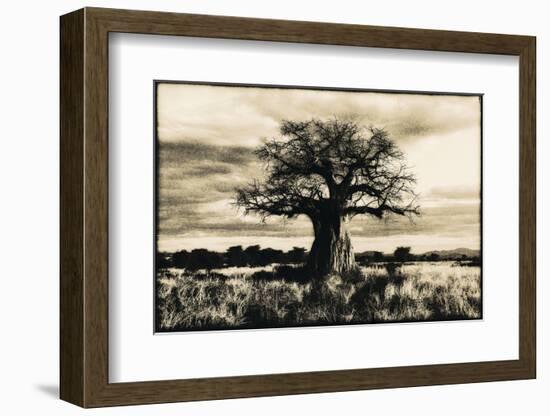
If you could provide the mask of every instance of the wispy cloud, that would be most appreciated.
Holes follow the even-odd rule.
[[[353,117],[367,125],[371,124],[385,128],[398,140],[413,140],[427,134],[449,133],[480,125],[479,97],[447,96],[410,94],[327,91],[299,89],[253,88],[179,84],[160,84],[158,88],[158,128],[160,139],[164,141],[181,141],[194,140],[217,145],[226,145],[257,146],[263,138],[277,135],[279,123],[284,119],[298,119],[338,117]]]

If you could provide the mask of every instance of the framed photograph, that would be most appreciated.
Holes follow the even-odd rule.
[[[157,81],[155,85],[156,143],[156,290],[156,331],[163,332],[232,329],[482,319],[481,187],[482,95],[361,90],[302,87]]]
[[[535,37],[90,8],[61,16],[61,399],[85,407],[92,407],[523,379],[536,377],[535,290]]]

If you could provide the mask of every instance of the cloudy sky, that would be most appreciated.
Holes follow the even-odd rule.
[[[365,125],[385,128],[405,154],[409,165],[417,177],[416,191],[420,194],[421,217],[411,222],[406,217],[383,221],[367,217],[355,217],[349,226],[355,251],[376,250],[390,252],[400,245],[411,246],[413,252],[464,247],[475,249],[480,247],[479,213],[480,209],[481,135],[481,104],[478,96],[462,96],[332,91],[159,83],[157,90],[157,130],[159,143],[158,246],[161,251],[200,248],[223,251],[230,246],[259,244],[264,247],[287,249],[297,246],[310,247],[312,240],[312,229],[307,217],[284,221],[274,217],[263,223],[254,215],[244,216],[232,203],[235,188],[264,177],[264,170],[252,152],[267,138],[279,137],[279,122],[284,119],[305,120],[313,118],[352,117]]]

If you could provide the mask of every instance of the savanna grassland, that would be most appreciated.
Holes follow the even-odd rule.
[[[322,281],[311,281],[302,266],[292,265],[270,265],[262,267],[226,267],[217,269],[189,271],[179,268],[160,268],[157,272],[157,331],[177,331],[349,324],[476,319],[481,318],[481,274],[479,265],[458,261],[423,262],[365,264],[349,274],[331,274]]]

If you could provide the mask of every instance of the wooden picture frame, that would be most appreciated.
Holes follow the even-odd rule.
[[[60,347],[60,395],[62,399],[83,407],[93,407],[328,392],[536,378],[536,285],[535,267],[536,229],[535,106],[536,41],[535,37],[338,24],[92,8],[86,8],[61,16],[61,118],[60,122],[61,138]],[[511,55],[519,56],[520,77],[519,108],[520,131],[519,232],[519,360],[513,360],[280,374],[122,383],[109,383],[108,370],[108,36],[112,32],[303,43]]]

